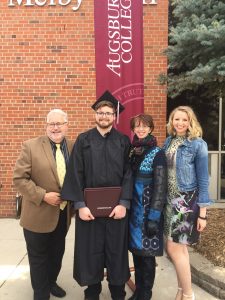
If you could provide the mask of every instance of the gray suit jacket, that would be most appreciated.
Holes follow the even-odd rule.
[[[57,173],[56,164],[53,154],[49,139],[47,136],[42,136],[25,141],[23,144],[22,150],[15,166],[13,180],[14,184],[19,192],[23,195],[21,218],[20,222],[21,226],[28,230],[41,233],[50,232],[54,230],[58,222],[60,209],[59,206],[52,206],[43,201],[43,198],[46,192],[60,192],[60,185]],[[71,152],[73,144],[71,141],[66,140],[69,152]],[[70,222],[70,205],[67,205],[68,221],[68,227]]]

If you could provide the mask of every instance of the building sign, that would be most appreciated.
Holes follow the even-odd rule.
[[[30,7],[31,6],[39,6],[39,7],[47,5],[50,6],[58,6],[56,5],[62,6],[66,6],[70,4],[72,5],[72,10],[77,11],[80,7],[83,0],[8,0],[8,5],[9,7],[13,7],[17,5],[20,6]]]
[[[143,57],[143,5],[141,1],[125,0],[110,0],[104,1],[94,0],[95,43],[96,73],[96,98],[103,94],[105,90],[109,90],[125,107],[125,111],[120,116],[115,125],[119,130],[131,136],[131,132],[129,124],[130,118],[143,112],[144,104],[144,80]]]
[[[63,6],[72,5],[72,10],[77,11],[80,7],[82,3],[83,0],[8,0],[8,5],[9,7],[22,6],[28,7],[33,6],[40,6],[38,7],[47,6]],[[146,5],[148,4],[153,5],[157,4],[157,1],[159,0],[143,0],[143,4]]]

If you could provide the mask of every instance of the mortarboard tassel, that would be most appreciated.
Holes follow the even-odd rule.
[[[120,110],[119,100],[117,103],[117,122],[116,122],[118,125],[119,121],[119,115],[120,113],[119,108]]]

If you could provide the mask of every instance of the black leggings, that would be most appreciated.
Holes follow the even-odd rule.
[[[155,257],[153,256],[143,257],[145,256],[140,256],[133,254],[133,259],[135,271],[135,284],[137,289],[140,290],[146,290],[151,292],[154,283],[155,277],[155,272],[156,264]]]

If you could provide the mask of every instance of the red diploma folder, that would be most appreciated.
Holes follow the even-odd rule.
[[[118,205],[120,197],[121,191],[121,187],[98,187],[96,188],[85,188],[84,191],[84,197],[86,205],[90,210],[94,217],[108,217],[116,205]]]

